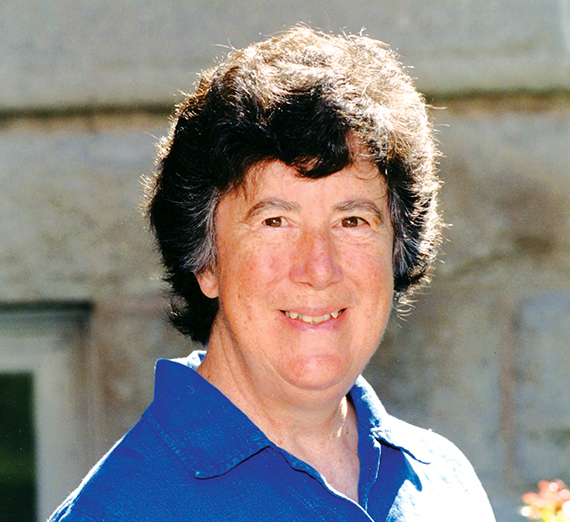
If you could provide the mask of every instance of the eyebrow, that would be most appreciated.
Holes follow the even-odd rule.
[[[355,199],[342,202],[335,206],[335,210],[341,212],[363,211],[371,213],[378,219],[379,223],[383,223],[385,219],[383,214],[376,204],[372,201],[368,199]]]
[[[245,217],[246,222],[264,211],[285,211],[292,212],[301,210],[300,205],[295,202],[278,198],[269,198],[260,201],[250,208]],[[363,211],[371,213],[377,218],[379,223],[383,223],[385,219],[383,214],[376,204],[372,201],[368,199],[354,199],[341,202],[334,207],[335,212],[342,212]]]
[[[294,202],[287,200],[276,198],[269,198],[260,201],[250,208],[246,215],[245,219],[246,221],[254,217],[264,211],[271,210],[288,211],[288,212],[300,210],[300,205]]]

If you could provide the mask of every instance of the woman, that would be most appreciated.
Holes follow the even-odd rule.
[[[179,361],[158,361],[155,398],[141,420],[93,470],[82,486],[58,509],[52,520],[255,520],[494,521],[485,493],[466,458],[447,440],[389,416],[361,373],[380,342],[392,307],[404,303],[415,289],[426,282],[439,240],[440,219],[437,210],[436,149],[423,100],[386,45],[364,37],[327,35],[298,26],[274,38],[231,53],[224,62],[203,74],[198,88],[180,105],[172,132],[163,143],[157,176],[149,182],[149,215],[163,258],[173,296],[172,319],[177,329],[208,348]]]

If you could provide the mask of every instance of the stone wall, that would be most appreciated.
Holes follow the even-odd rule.
[[[191,89],[198,71],[231,46],[239,47],[300,21],[333,31],[364,32],[395,46],[431,103],[444,154],[442,204],[449,227],[441,263],[432,287],[418,298],[417,308],[407,317],[393,317],[383,343],[365,373],[392,413],[446,435],[461,447],[474,464],[492,498],[500,522],[516,521],[520,494],[541,478],[570,478],[570,421],[568,365],[570,310],[570,0],[490,0],[374,2],[299,1],[230,3],[169,0],[154,2],[59,0],[36,2],[6,0],[0,4],[0,181],[0,304],[91,303],[87,350],[94,411],[86,421],[97,435],[91,462],[136,421],[152,396],[152,371],[155,358],[184,355],[191,347],[161,319],[164,305],[158,260],[140,210],[141,176],[152,171],[156,138],[167,132],[170,109],[182,90]]]
[[[47,0],[36,2],[5,0],[0,7],[2,26],[0,41],[3,59],[0,64],[0,107],[9,110],[47,110],[91,106],[152,106],[171,103],[174,94],[189,87],[197,71],[212,64],[212,58],[232,46],[238,48],[298,22],[310,23],[325,30],[356,32],[362,30],[398,49],[409,66],[413,65],[421,90],[441,94],[461,94],[474,91],[567,89],[570,85],[570,3],[566,0],[425,0],[341,2],[337,0],[304,1],[300,0],[242,2],[165,0],[158,6],[150,0],[108,2],[83,0]]]

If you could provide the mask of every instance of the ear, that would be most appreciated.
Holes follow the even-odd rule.
[[[213,270],[209,268],[195,275],[201,290],[207,297],[212,299],[219,297],[218,281],[217,277],[213,271]]]

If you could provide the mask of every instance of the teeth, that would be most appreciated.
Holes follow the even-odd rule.
[[[285,311],[284,314],[288,317],[292,319],[298,319],[306,323],[311,324],[319,324],[325,321],[338,318],[341,314],[343,310],[339,310],[341,311],[328,313],[322,316],[318,316],[314,317],[310,316],[305,316],[292,311]]]

